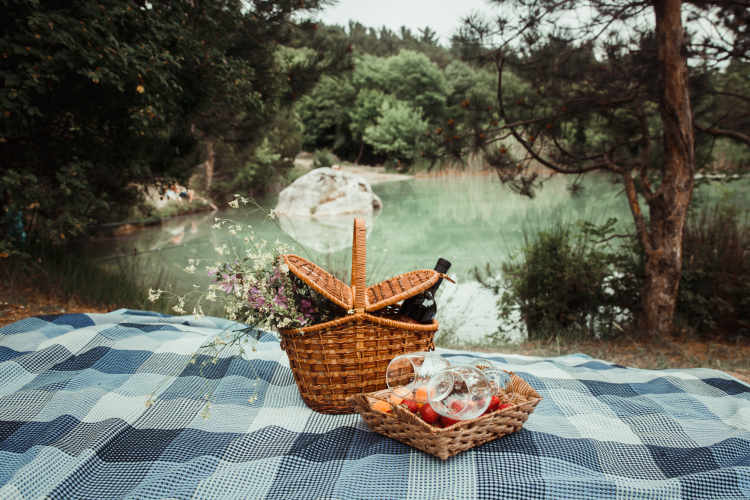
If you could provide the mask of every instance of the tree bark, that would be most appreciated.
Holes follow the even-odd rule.
[[[354,162],[355,165],[358,165],[361,158],[363,154],[364,146],[364,142],[362,139],[361,144],[361,145],[359,153],[355,161]]]
[[[663,127],[663,162],[661,183],[655,193],[651,193],[648,186],[643,187],[650,210],[649,233],[638,231],[647,256],[645,277],[637,323],[640,330],[656,335],[665,335],[671,330],[677,301],[682,264],[682,237],[694,184],[694,142],[692,116],[689,95],[688,71],[681,18],[681,0],[655,0],[654,5],[660,74],[660,111]]]
[[[214,172],[215,159],[215,155],[213,147],[213,140],[207,140],[206,143],[207,160],[206,163],[206,190],[210,189]]]

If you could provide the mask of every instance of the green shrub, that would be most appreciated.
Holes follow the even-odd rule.
[[[541,231],[521,249],[518,261],[503,266],[504,281],[493,285],[487,278],[477,274],[478,278],[501,295],[498,305],[506,330],[525,328],[530,339],[547,338],[555,334],[586,333],[598,337],[615,333],[632,320],[638,307],[645,269],[645,255],[637,240],[632,239],[617,247],[600,245],[616,221],[611,219],[605,225],[597,227],[589,223],[579,223],[581,231],[574,235],[569,228],[558,226],[550,231]],[[683,235],[683,266],[676,311],[676,323],[687,327],[696,333],[734,337],[750,335],[750,225],[746,214],[731,207],[707,206],[689,217]],[[498,337],[502,337],[507,333],[501,330]]]
[[[327,167],[330,168],[334,164],[334,160],[330,151],[326,149],[321,149],[315,151],[313,163],[313,168],[323,168]]]
[[[744,330],[746,336],[750,331],[750,226],[746,215],[733,208],[704,207],[700,212],[689,218],[684,231],[683,248],[683,265],[677,309],[678,320],[700,333],[712,332],[731,336],[735,336]]]
[[[502,295],[499,301],[500,316],[504,324],[512,327],[525,326],[529,339],[546,338],[553,332],[567,331],[588,333],[599,336],[613,333],[616,324],[626,322],[632,317],[631,306],[625,298],[632,295],[628,276],[620,267],[616,256],[599,248],[585,230],[573,236],[570,228],[559,225],[549,231],[541,231],[520,250],[521,261],[503,265],[505,280]]]

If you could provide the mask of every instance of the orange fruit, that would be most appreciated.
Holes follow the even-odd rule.
[[[392,412],[391,411],[391,407],[387,402],[383,401],[378,401],[371,406],[375,410],[382,411],[388,413]]]
[[[393,394],[390,396],[390,400],[391,404],[396,405],[402,404],[403,398],[397,396]]]
[[[425,386],[421,386],[423,387],[418,388],[415,394],[414,400],[418,402],[419,403],[423,403],[423,404],[428,402],[427,387]]]
[[[404,387],[400,387],[393,390],[393,394],[398,397],[406,399],[411,399],[413,396],[411,392],[411,391]]]

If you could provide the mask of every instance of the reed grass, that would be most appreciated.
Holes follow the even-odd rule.
[[[84,255],[76,245],[61,245],[39,242],[28,250],[30,258],[21,260],[3,259],[0,263],[0,295],[5,302],[18,303],[25,306],[31,301],[49,301],[65,303],[75,303],[98,310],[111,310],[122,308],[149,310],[165,313],[169,312],[169,302],[163,298],[153,304],[147,300],[149,287],[166,287],[166,273],[162,270],[150,274],[144,261],[118,262],[116,267],[104,267],[94,263]]]

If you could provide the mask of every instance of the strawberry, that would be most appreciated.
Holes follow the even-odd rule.
[[[404,399],[399,406],[403,407],[405,409],[414,414],[419,410],[419,405],[414,401]]]
[[[502,404],[497,408],[502,411],[503,410],[511,407],[514,405],[507,403],[503,404]]]
[[[453,401],[451,404],[451,410],[452,408],[454,414],[461,412],[464,409],[465,405],[464,403],[457,401]]]
[[[493,412],[500,406],[501,402],[500,398],[496,396],[492,396],[490,403],[484,414]]]
[[[447,427],[454,424],[461,422],[458,420],[443,416],[439,416],[440,423],[444,426],[442,427]]]
[[[423,421],[429,424],[433,424],[433,423],[437,422],[440,417],[434,409],[428,404],[424,404],[419,411],[421,417]]]

